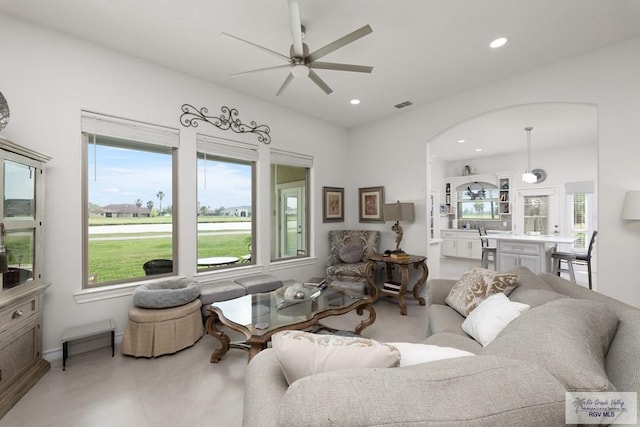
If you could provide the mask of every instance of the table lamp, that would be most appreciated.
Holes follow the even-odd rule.
[[[403,230],[399,222],[402,221],[414,221],[414,203],[401,203],[398,201],[395,203],[385,204],[383,208],[384,221],[395,221],[395,223],[390,229],[396,233],[396,248],[393,252],[400,253],[404,252],[400,248],[400,243],[403,236]]]

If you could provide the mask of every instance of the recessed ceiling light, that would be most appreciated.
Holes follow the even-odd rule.
[[[507,38],[503,37],[493,40],[490,44],[490,47],[493,48],[498,48],[504,46],[507,42]]]
[[[476,147],[475,152],[480,152],[484,150],[481,148],[477,148]]]
[[[457,141],[459,144],[465,143],[467,141],[463,139],[461,139]]]
[[[358,99],[353,99],[349,102],[353,105],[357,105],[360,104],[361,101]]]

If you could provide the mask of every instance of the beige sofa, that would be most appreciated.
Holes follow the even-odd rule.
[[[428,283],[429,336],[424,343],[454,347],[473,352],[475,356],[441,360],[400,368],[362,368],[330,372],[304,377],[289,386],[273,350],[268,349],[258,354],[248,365],[245,378],[244,426],[303,425],[307,426],[338,425],[448,425],[549,426],[565,424],[565,391],[614,390],[640,393],[640,310],[548,274],[535,275],[525,268],[513,269],[519,277],[519,285],[508,298],[533,306],[530,310],[511,322],[493,342],[483,347],[461,330],[463,317],[444,303],[455,280],[433,280]]]

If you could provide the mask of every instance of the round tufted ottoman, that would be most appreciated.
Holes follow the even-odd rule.
[[[141,286],[134,292],[134,301],[136,305],[129,310],[129,320],[123,336],[121,353],[138,357],[154,357],[166,354],[175,353],[196,343],[203,334],[202,316],[200,311],[199,286],[184,279],[172,279]]]
[[[183,279],[169,279],[145,284],[136,288],[133,293],[133,301],[135,306],[146,308],[164,308],[180,306],[190,302],[199,297],[200,293],[200,288],[199,283],[182,278]]]

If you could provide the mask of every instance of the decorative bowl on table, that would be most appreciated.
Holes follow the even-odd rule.
[[[320,295],[321,290],[314,287],[307,287],[300,283],[296,283],[292,285],[287,287],[283,287],[276,290],[275,293],[277,297],[285,301],[293,301],[300,302],[310,300]]]

